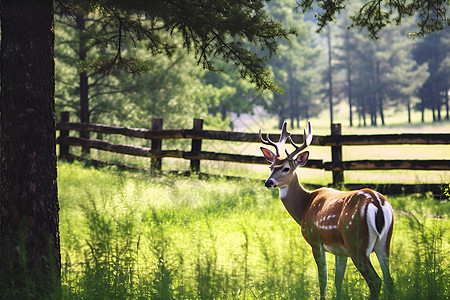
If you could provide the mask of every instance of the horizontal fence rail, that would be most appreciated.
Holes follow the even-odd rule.
[[[225,131],[185,129],[161,130],[156,131],[150,129],[132,128],[86,123],[57,123],[57,130],[66,130],[94,132],[99,133],[124,135],[122,136],[150,139],[184,139],[234,141],[237,142],[259,142],[259,135],[256,133],[233,132]],[[418,145],[441,144],[443,145],[450,144],[450,134],[392,134],[388,135],[351,135],[329,136],[320,136],[314,135],[311,145],[324,146],[328,146],[359,145],[363,146],[376,145],[396,145],[405,144]],[[302,135],[292,135],[294,142],[299,143],[303,140]],[[271,140],[278,140],[279,134],[270,134]]]
[[[181,158],[191,160],[206,160],[253,164],[267,164],[267,161],[262,156],[258,156],[234,154],[209,152],[204,151],[200,152],[185,151],[179,150],[153,150],[147,147],[140,147],[129,145],[119,145],[108,142],[107,141],[87,139],[72,137],[57,138],[57,143],[61,145],[86,147],[106,151],[123,154],[153,158]],[[323,160],[309,160],[306,167],[322,169],[323,167]]]
[[[201,140],[215,140],[235,142],[259,142],[259,134],[238,132],[207,130],[203,130],[203,121],[199,119],[194,119],[194,129],[162,130],[162,119],[153,119],[152,124],[152,129],[132,128],[97,124],[77,123],[69,122],[69,114],[64,111],[61,115],[61,120],[56,127],[60,132],[57,142],[60,146],[60,157],[69,156],[69,146],[78,146],[84,149],[95,149],[123,154],[152,158],[151,167],[152,171],[161,171],[161,158],[179,158],[191,161],[191,170],[199,173],[201,160],[221,161],[251,164],[267,164],[266,160],[261,156],[209,152],[201,151]],[[372,160],[342,161],[342,146],[398,145],[450,145],[450,134],[417,134],[363,135],[341,135],[341,124],[332,124],[331,136],[315,136],[311,145],[331,147],[332,159],[329,163],[321,160],[310,160],[305,167],[327,170],[333,172],[333,184],[338,185],[344,183],[343,170],[393,170],[397,169],[412,170],[450,170],[450,160]],[[97,139],[89,139],[70,136],[70,131],[82,131],[116,135],[151,140],[152,144],[151,148],[129,145],[121,145]],[[191,151],[175,150],[161,150],[161,142],[168,139],[187,139],[192,141]],[[303,135],[291,135],[295,143],[303,143]],[[279,139],[279,134],[270,134],[271,139],[275,140]]]

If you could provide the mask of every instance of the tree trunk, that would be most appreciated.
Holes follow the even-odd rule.
[[[362,109],[361,113],[363,121],[363,126],[365,127],[367,126],[366,117],[366,98],[367,97],[363,96],[362,101]]]
[[[376,94],[374,95],[369,96],[370,104],[370,108],[369,106],[370,111],[371,121],[371,125],[376,127],[377,125],[377,98]]]
[[[295,122],[294,124],[296,112],[295,106],[295,102],[293,89],[294,89],[293,77],[291,68],[288,68],[288,73],[289,93],[288,92],[289,99],[289,115],[291,123],[291,128],[295,128]]]
[[[327,33],[328,56],[328,77],[329,89],[328,94],[329,98],[330,114],[330,124],[334,124],[333,115],[333,95],[332,74],[332,61],[331,40],[331,30],[329,26]]]
[[[446,110],[446,119],[447,121],[450,120],[450,114],[449,116],[450,112],[449,99],[448,93],[448,89],[446,86],[446,89],[444,91],[444,95]]]
[[[350,127],[353,127],[353,113],[352,94],[352,90],[351,73],[350,66],[348,66],[347,71],[347,76],[348,90],[348,94],[349,112],[349,123]]]
[[[89,93],[88,76],[85,70],[79,73],[80,103],[80,121],[84,123],[90,123],[89,100]],[[82,31],[85,26],[86,21],[83,14],[77,14],[76,17],[77,25],[80,27],[79,32],[79,60],[82,61],[86,59],[88,50],[86,43],[83,37],[83,31]],[[88,139],[90,138],[90,133],[86,131],[80,131],[80,137]],[[85,156],[90,153],[90,148],[82,147],[82,152]]]
[[[279,94],[274,92],[273,95],[274,103],[279,103],[279,106],[277,107],[279,120],[278,126],[280,130],[281,129],[283,124],[286,119],[286,117],[289,118],[289,116],[287,116],[286,111],[287,109],[283,107],[282,95]]]
[[[410,125],[412,121],[411,118],[411,106],[409,96],[407,100],[407,106],[408,118],[408,122]]]
[[[421,120],[423,124],[425,121],[425,100],[423,94],[421,97]]]
[[[379,108],[378,107],[382,125],[383,127],[385,124],[383,106],[383,95],[381,95],[380,96],[382,87],[381,88],[381,83],[380,76],[381,78],[380,71],[380,63],[378,60],[376,63],[376,88],[378,92],[376,94],[377,99]],[[379,47],[380,46],[377,46],[377,50]]]
[[[9,299],[54,299],[60,296],[60,259],[58,203],[57,197],[54,98],[54,49],[53,0],[2,0],[0,9],[1,25],[1,63],[0,136],[0,212],[0,284],[2,297]]]
[[[432,114],[433,122],[436,122],[436,117],[434,104],[433,103],[431,110],[432,108]]]
[[[347,85],[349,109],[349,123],[350,127],[353,127],[353,121],[352,100],[352,89],[351,72],[351,68],[350,47],[350,31],[346,29],[345,38],[345,58],[347,81]]]
[[[439,123],[442,119],[441,114],[441,104],[439,96],[437,99],[438,101],[436,102],[437,116]]]

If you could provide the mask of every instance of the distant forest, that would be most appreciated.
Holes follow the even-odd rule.
[[[205,119],[206,125],[212,128],[226,128],[230,126],[230,113],[251,113],[256,106],[262,106],[270,114],[278,117],[280,124],[288,119],[293,127],[299,127],[300,120],[316,116],[327,108],[333,121],[333,106],[343,101],[348,102],[350,126],[368,126],[385,125],[385,110],[394,107],[406,112],[410,123],[412,110],[422,111],[422,122],[425,122],[425,110],[432,110],[433,121],[449,120],[450,56],[450,29],[422,37],[410,37],[407,33],[415,30],[415,18],[404,21],[401,26],[393,26],[382,31],[378,40],[370,39],[366,31],[350,28],[347,13],[342,13],[335,22],[318,33],[315,17],[312,13],[305,15],[295,9],[295,0],[276,0],[268,3],[267,9],[272,18],[283,23],[286,28],[294,28],[299,35],[292,35],[289,42],[281,40],[278,52],[268,61],[274,82],[285,92],[262,92],[241,78],[231,65],[222,64],[225,72],[209,72],[199,67],[194,55],[172,48],[171,57],[149,53],[146,48],[138,43],[133,44],[133,37],[123,42],[122,51],[141,59],[124,61],[121,69],[105,69],[105,65],[92,65],[116,50],[101,45],[114,33],[101,30],[105,23],[102,16],[91,14],[66,15],[63,10],[56,17],[55,59],[56,63],[56,111],[67,110],[74,112],[82,122],[93,122],[138,127],[148,127],[151,118],[164,118],[168,127],[188,126],[194,117]],[[177,32],[168,33],[176,44],[183,42]],[[88,35],[93,31],[102,33],[93,39]],[[357,6],[360,1],[354,1],[348,6]],[[354,11],[355,7],[347,7],[347,11]]]

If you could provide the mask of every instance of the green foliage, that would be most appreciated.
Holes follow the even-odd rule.
[[[279,46],[278,54],[272,58],[269,62],[275,80],[280,86],[284,90],[283,94],[273,93],[273,100],[266,103],[266,110],[274,114],[278,115],[280,128],[285,119],[290,119],[292,128],[296,127],[300,128],[300,118],[307,119],[316,115],[323,109],[321,90],[321,81],[320,76],[323,60],[320,59],[322,52],[313,37],[311,32],[312,28],[311,24],[303,21],[304,15],[294,11],[295,1],[285,0],[272,1],[267,7],[272,17],[288,27],[294,27],[298,30],[299,35],[290,39],[288,42],[282,41]]]
[[[444,247],[445,228],[437,221],[433,221],[430,226],[425,226],[423,222],[420,222],[412,213],[409,218],[409,225],[413,233],[411,236],[414,244],[414,257],[412,263],[415,271],[410,274],[411,277],[412,289],[407,293],[412,297],[431,299],[444,299],[449,292],[448,283],[450,278],[450,274],[448,270],[448,264],[442,263],[445,262],[448,251],[443,251]]]
[[[430,68],[426,62],[415,59],[413,54],[421,43],[412,41],[404,33],[412,28],[412,19],[405,20],[401,26],[386,28],[377,41],[368,38],[365,34],[352,29],[348,29],[349,23],[345,16],[339,21],[339,35],[336,42],[335,53],[338,62],[335,66],[339,71],[346,70],[345,81],[344,94],[355,108],[359,115],[359,125],[367,125],[366,115],[370,115],[370,125],[377,125],[377,118],[381,118],[381,123],[385,126],[385,110],[394,107],[398,110],[407,111],[408,115],[408,123],[412,122],[411,113],[413,109],[423,110],[424,106],[419,102],[421,97],[422,102],[426,99],[425,93],[420,92],[426,82],[430,80]],[[338,77],[335,81],[340,82],[343,78],[336,71]],[[444,102],[439,98],[440,103]]]
[[[161,55],[172,56],[178,46],[171,38],[174,33],[180,34],[182,41],[182,47],[194,53],[198,63],[208,70],[213,71],[219,70],[215,62],[215,57],[220,57],[227,63],[233,65],[241,77],[249,80],[261,89],[278,90],[277,86],[272,80],[266,66],[267,56],[276,52],[278,39],[287,39],[289,35],[294,34],[294,30],[285,30],[281,24],[270,19],[264,8],[264,1],[237,1],[233,0],[223,1],[154,1],[150,2],[135,0],[126,2],[110,1],[103,1],[95,4],[90,1],[78,1],[69,5],[59,2],[65,10],[71,11],[75,14],[80,11],[94,13],[100,16],[100,25],[90,27],[88,32],[91,45],[97,45],[104,49],[113,49],[115,54],[101,64],[95,64],[102,67],[96,71],[109,73],[113,67],[119,67],[118,63],[128,68],[127,62],[134,56],[127,57],[123,49],[124,45],[135,45],[140,42],[144,43],[149,53],[154,57]],[[249,43],[262,51],[255,51],[248,47]]]
[[[104,54],[100,56],[101,50],[98,45],[89,48],[86,58],[78,64],[79,39],[74,39],[77,35],[76,23],[66,18],[61,18],[56,27],[56,102],[57,114],[62,110],[75,111],[76,115],[80,117],[80,97],[79,74],[82,70],[87,73],[89,87],[88,94],[90,121],[94,123],[118,124],[131,127],[148,127],[152,118],[165,118],[165,128],[181,128],[191,126],[192,118],[201,118],[208,119],[207,126],[218,124],[218,128],[223,127],[221,117],[215,118],[208,116],[208,108],[218,101],[219,89],[212,86],[205,86],[201,80],[205,72],[198,68],[193,57],[178,49],[169,57],[161,56],[157,59],[151,59],[143,46],[127,48],[127,53],[132,52],[135,59],[120,58],[128,64],[129,73],[137,72],[141,73],[132,75],[114,70],[108,75],[95,73],[91,70],[101,66],[97,64],[109,63]],[[94,26],[95,22],[87,21],[85,26]],[[174,35],[172,41],[178,40]]]
[[[241,299],[311,299],[318,295],[317,271],[310,248],[301,236],[300,229],[284,209],[276,192],[267,191],[259,181],[231,181],[211,179],[207,181],[167,176],[155,178],[145,174],[88,169],[76,164],[60,163],[59,170],[61,213],[61,247],[65,262],[63,266],[63,299]],[[397,299],[446,299],[448,292],[446,285],[449,279],[448,238],[448,203],[439,203],[426,196],[389,197],[396,212],[391,257],[391,272],[395,283]],[[369,292],[361,276],[350,262],[344,281],[344,292],[349,298],[358,299],[367,297]],[[327,258],[329,267],[329,294],[333,296],[334,258],[330,254]],[[374,263],[377,272],[381,274],[378,264]],[[412,215],[422,216],[417,221]]]
[[[433,120],[442,120],[439,108],[435,116],[435,109],[440,107],[445,103],[448,107],[448,98],[447,93],[449,86],[448,80],[450,65],[450,59],[448,53],[448,49],[450,42],[450,29],[446,28],[440,35],[431,35],[417,42],[416,46],[412,52],[413,56],[417,63],[427,65],[428,76],[425,83],[420,86],[419,93],[422,101],[419,106],[421,110],[428,108],[433,109]]]
[[[269,97],[269,92],[264,93],[256,90],[251,84],[244,80],[240,79],[234,71],[231,66],[224,64],[224,72],[206,72],[202,78],[202,82],[210,87],[211,87],[210,99],[208,102],[208,112],[214,116],[219,115],[224,119],[232,112],[240,114],[241,113],[252,113],[255,106],[260,105]]]
[[[56,25],[56,110],[71,110],[81,116],[79,74],[82,70],[87,74],[89,83],[89,113],[91,122],[123,125],[133,127],[147,127],[151,118],[165,118],[165,128],[189,127],[192,118],[206,118],[209,124],[218,124],[221,129],[230,113],[252,113],[255,105],[261,105],[271,114],[278,115],[281,122],[290,117],[292,127],[300,127],[300,118],[309,118],[324,110],[323,81],[326,75],[324,71],[323,38],[312,33],[313,25],[304,21],[305,16],[294,10],[295,1],[278,0],[269,2],[264,9],[261,2],[251,8],[240,2],[245,8],[241,13],[234,15],[233,1],[213,5],[212,8],[224,14],[223,19],[212,17],[214,11],[209,11],[198,17],[180,24],[173,23],[186,4],[175,5],[173,18],[166,22],[172,12],[168,12],[171,2],[157,4],[150,15],[143,15],[149,4],[138,5],[138,0],[128,4],[107,2],[94,5],[89,1],[79,1],[72,9],[62,6]],[[449,60],[446,56],[445,47],[448,43],[448,30],[414,43],[406,38],[404,33],[413,30],[413,18],[406,18],[398,28],[388,27],[381,34],[378,42],[368,39],[366,32],[348,31],[350,24],[348,15],[360,7],[360,2],[325,1],[320,3],[337,11],[345,4],[338,28],[332,36],[333,80],[335,103],[352,94],[353,102],[350,109],[359,113],[360,125],[377,124],[377,116],[384,120],[384,110],[390,107],[407,108],[409,117],[413,109],[433,111],[433,121],[442,119],[440,109],[448,102],[443,95],[448,88],[447,80]],[[268,76],[279,86],[274,93],[261,93],[255,86],[239,77],[247,77],[242,69],[244,64],[260,64],[265,60],[269,69],[261,71],[262,76]],[[267,28],[276,34],[278,26],[293,28],[298,35],[289,35],[289,42],[282,33],[277,37],[269,35],[266,45],[261,34],[252,35],[248,32],[259,27],[253,23],[248,29],[239,28],[250,22],[248,16],[253,8],[259,23],[265,15],[271,25]],[[205,25],[207,17],[211,17],[207,26],[221,26],[228,18],[234,22],[217,31],[200,30]],[[197,68],[198,64],[205,65],[207,70],[219,70],[223,72],[209,72]],[[201,7],[189,9],[186,13],[200,13]],[[237,66],[233,65],[232,55],[240,58]],[[366,122],[365,115],[370,115],[372,122]],[[81,55],[82,47],[87,51],[86,56]],[[195,26],[191,33],[186,26]],[[257,72],[258,67],[247,72]],[[306,1],[309,6],[315,1]]]
[[[450,200],[450,184],[442,184],[441,191],[442,189],[442,195],[445,199]]]
[[[406,17],[417,16],[417,20],[418,30],[412,33],[412,35],[424,35],[431,32],[437,32],[444,29],[448,25],[449,21],[447,13],[448,7],[448,1],[446,0],[395,1],[365,0],[350,18],[352,22],[351,26],[356,26],[360,28],[366,28],[371,38],[378,38],[381,30],[391,24],[400,25]],[[304,12],[315,9],[317,5],[320,9],[319,13],[316,13],[320,30],[330,23],[335,21],[337,15],[346,8],[350,1],[342,0],[301,0],[298,5]]]

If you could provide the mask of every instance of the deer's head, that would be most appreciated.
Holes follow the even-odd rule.
[[[294,143],[289,132],[285,129],[287,125],[285,121],[282,127],[282,131],[278,142],[273,142],[267,133],[266,140],[262,137],[260,128],[259,136],[262,143],[267,145],[274,146],[277,152],[275,153],[264,147],[260,148],[266,160],[271,163],[270,170],[271,168],[271,174],[265,182],[265,185],[269,190],[277,187],[281,188],[287,186],[292,180],[295,169],[306,164],[310,153],[307,151],[300,153],[304,148],[311,144],[313,136],[311,122],[308,120],[308,132],[304,128],[304,135],[303,144],[299,146]],[[285,149],[287,157],[281,159],[280,152],[288,138],[290,142],[295,148],[294,152],[289,153]]]

